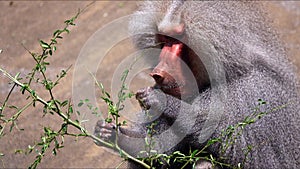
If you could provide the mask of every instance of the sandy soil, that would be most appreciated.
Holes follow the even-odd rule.
[[[30,71],[33,65],[33,61],[30,55],[21,46],[22,42],[30,51],[39,51],[38,39],[49,40],[54,30],[63,27],[63,21],[74,16],[78,8],[83,8],[90,2],[82,1],[59,1],[54,2],[46,1],[0,1],[0,51],[0,67],[4,68],[13,74],[21,72],[23,76]],[[71,33],[65,36],[58,46],[58,50],[53,57],[48,59],[51,63],[48,72],[50,77],[55,78],[55,76],[60,70],[76,63],[77,57],[81,49],[90,36],[100,28],[113,20],[132,13],[136,8],[136,2],[132,1],[110,1],[98,1],[90,6],[87,11],[83,13],[76,22],[77,26],[71,29]],[[42,108],[27,111],[20,118],[18,122],[19,128],[23,128],[25,131],[14,130],[3,137],[0,142],[0,152],[6,155],[0,158],[0,167],[5,168],[25,168],[32,162],[35,155],[34,153],[28,156],[21,154],[14,154],[15,149],[24,149],[30,144],[39,139],[43,126],[54,126],[60,121],[57,117],[49,115],[43,118]],[[60,151],[56,157],[49,154],[43,160],[40,166],[42,168],[112,168],[118,165],[121,160],[115,155],[105,150],[94,145],[91,139],[81,139],[67,138],[65,141],[65,147]],[[300,67],[300,28],[300,2],[287,1],[289,2],[267,2],[270,15],[274,20],[274,25],[279,31],[283,41],[287,44],[287,49],[291,59],[297,67]],[[126,55],[131,47],[126,44],[119,45],[107,54],[109,55],[103,63],[108,66],[102,67],[101,72],[97,76],[105,85],[109,86],[112,73],[117,66],[123,55]],[[62,81],[60,86],[56,89],[55,96],[59,98],[70,98],[72,95],[72,69],[66,78]],[[7,94],[9,89],[8,81],[4,76],[0,75],[0,102],[2,102]],[[26,101],[24,96],[20,96],[18,92],[14,92],[12,103],[17,103],[20,105],[25,105]],[[113,34],[107,37],[114,38]],[[41,92],[42,97],[46,94]]]

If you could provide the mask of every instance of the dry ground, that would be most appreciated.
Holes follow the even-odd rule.
[[[24,75],[30,71],[33,65],[33,61],[31,57],[23,48],[19,43],[22,43],[29,49],[37,52],[39,48],[38,39],[43,39],[48,40],[51,36],[53,31],[63,26],[63,21],[74,16],[78,8],[84,8],[89,2],[83,1],[0,1],[0,49],[3,51],[0,54],[0,66],[13,73],[20,72]],[[49,72],[53,73],[52,77],[62,69],[75,64],[78,55],[80,50],[89,37],[96,31],[104,25],[115,19],[132,13],[136,7],[136,2],[132,1],[110,1],[98,1],[82,14],[76,22],[77,26],[73,28],[70,34],[66,36],[59,46],[57,51],[51,61]],[[20,154],[14,155],[14,149],[25,148],[36,140],[38,140],[42,130],[42,126],[52,125],[57,123],[58,119],[53,116],[42,117],[41,109],[28,111],[20,117],[19,123],[19,127],[25,129],[24,132],[15,130],[0,140],[0,152],[5,153],[5,157],[0,157],[0,167],[5,168],[25,168],[33,161],[34,155],[27,156]],[[60,151],[56,157],[50,155],[45,157],[40,166],[42,168],[111,168],[116,166],[120,162],[120,158],[94,145],[90,139],[81,139],[76,142],[74,138],[66,139],[65,148]],[[300,52],[300,2],[289,1],[284,3],[280,2],[267,2],[270,15],[274,20],[274,26],[277,27],[283,40],[286,44],[291,59],[297,67],[300,67],[300,57],[298,56]],[[96,76],[105,84],[109,85],[111,79],[109,75],[113,72],[116,65],[115,60],[120,59],[120,53],[126,53],[127,47],[126,45],[110,52],[106,65],[110,65],[103,68],[102,75]],[[56,90],[55,95],[60,98],[69,98],[72,94],[72,71]],[[1,74],[0,79],[0,103],[7,94],[8,90],[7,80]],[[25,103],[24,97],[15,92],[13,102],[21,105]],[[115,35],[108,35],[111,39]]]

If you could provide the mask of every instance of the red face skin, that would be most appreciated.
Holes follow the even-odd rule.
[[[165,93],[173,96],[179,98],[189,97],[202,90],[203,90],[209,86],[209,81],[208,74],[203,64],[198,56],[191,50],[187,48],[184,44],[179,41],[169,37],[164,35],[174,36],[180,36],[180,39],[186,41],[184,34],[185,25],[182,23],[179,24],[174,26],[168,27],[163,27],[160,31],[163,35],[157,35],[157,40],[164,43],[162,50],[159,57],[159,63],[153,70],[150,74],[154,79],[156,83],[155,87],[161,89]]]
[[[183,54],[184,46],[182,43],[178,42],[172,43],[166,43],[163,47],[159,57],[160,59],[159,64],[155,67],[150,75],[153,77],[156,82],[156,87],[160,88],[164,93],[171,95],[175,97],[179,98],[183,96],[191,94],[190,86],[187,83],[189,79],[186,77],[191,77],[186,75],[186,71],[183,71],[183,64],[185,64],[183,60],[182,59]]]

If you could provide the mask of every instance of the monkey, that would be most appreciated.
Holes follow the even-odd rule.
[[[155,148],[167,154],[177,151],[186,154],[194,150],[200,150],[205,146],[209,139],[220,137],[222,132],[228,127],[241,122],[255,111],[258,105],[257,100],[262,99],[268,103],[259,107],[259,111],[268,113],[258,120],[244,128],[238,139],[221,154],[221,143],[211,144],[206,151],[215,157],[232,166],[237,166],[244,161],[243,168],[300,168],[300,151],[299,86],[295,68],[288,59],[286,52],[275,30],[272,29],[270,21],[259,2],[239,1],[147,1],[142,3],[134,14],[128,28],[133,35],[133,41],[139,50],[153,48],[161,50],[157,64],[149,75],[155,80],[155,85],[138,90],[135,97],[140,103],[142,110],[138,115],[145,120],[145,111],[154,116],[149,122],[133,124],[129,127],[120,127],[118,133],[118,143],[121,148],[133,155],[137,156],[144,148],[143,140],[147,137],[147,125],[154,122],[155,138],[158,144]],[[95,128],[95,134],[104,140],[108,140],[115,136],[115,124],[98,121]],[[176,163],[165,164],[155,164],[157,168],[177,168],[183,165]],[[246,146],[251,146],[251,150],[245,155]],[[200,162],[196,164],[196,168],[201,168],[204,164]],[[169,142],[175,146],[167,149]],[[160,137],[168,131],[167,137]],[[212,123],[205,123],[211,119]],[[205,167],[212,168],[212,164]]]

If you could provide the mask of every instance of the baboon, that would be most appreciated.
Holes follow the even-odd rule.
[[[221,154],[220,149],[220,143],[213,144],[205,150],[217,158],[224,157],[222,162],[237,166],[244,161],[243,168],[300,168],[300,130],[298,84],[293,65],[288,60],[285,51],[275,31],[271,29],[270,22],[259,2],[235,1],[147,1],[140,5],[138,10],[133,16],[129,26],[134,42],[139,49],[157,48],[162,50],[159,56],[159,62],[150,74],[156,82],[154,86],[141,89],[135,95],[143,110],[138,115],[144,116],[146,110],[155,117],[151,120],[157,123],[154,127],[157,144],[155,148],[166,153],[171,153],[178,150],[185,153],[202,148],[210,138],[219,138],[223,130],[242,121],[254,112],[258,106],[258,98],[268,103],[260,106],[259,110],[267,113],[260,119],[244,128],[238,139]],[[120,127],[119,136],[119,145],[134,156],[143,149],[144,144],[140,141],[130,139],[137,138],[145,138],[147,134],[147,123],[135,124],[130,127]],[[113,136],[114,124],[99,121],[95,128],[95,134],[106,140]],[[172,163],[163,165],[157,164],[157,168],[178,168],[180,164]],[[245,155],[245,148],[249,145],[253,148]],[[169,149],[164,149],[170,144],[176,144]],[[168,131],[168,137],[159,137]],[[198,163],[196,167],[201,167],[202,163]],[[206,123],[209,118],[212,123]]]

